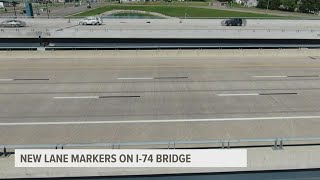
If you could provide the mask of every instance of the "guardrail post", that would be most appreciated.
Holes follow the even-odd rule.
[[[283,140],[280,140],[280,142],[279,149],[283,149]]]
[[[222,147],[220,148],[224,149],[225,148],[224,143],[224,141],[222,141]]]
[[[274,142],[273,150],[282,150],[283,148],[283,140],[276,139]]]
[[[7,155],[7,151],[5,147],[3,149],[3,156],[6,157]]]
[[[277,138],[274,142],[274,144],[273,149],[276,150],[277,148]]]
[[[230,141],[228,141],[227,146],[228,149],[230,149]]]

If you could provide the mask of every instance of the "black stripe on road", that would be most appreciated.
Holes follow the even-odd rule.
[[[307,75],[303,76],[304,75],[301,76],[286,76],[291,78],[292,77],[292,78],[303,77],[319,77],[319,75]]]
[[[317,60],[317,58],[310,56],[308,57],[312,59],[314,60]]]
[[[260,93],[262,94],[258,94],[261,95],[296,95],[299,93]]]
[[[19,79],[14,79],[12,80],[19,81],[17,80],[25,81],[32,80],[30,81],[35,80],[48,80],[50,79],[46,79],[34,78],[36,79],[28,78],[17,78]]]
[[[189,77],[154,77],[154,79],[186,79]]]
[[[141,96],[139,96],[99,96],[99,98],[137,98]]]

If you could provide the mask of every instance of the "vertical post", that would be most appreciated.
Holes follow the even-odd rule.
[[[268,0],[267,6],[267,10],[268,12],[270,0]]]
[[[280,142],[279,149],[283,149],[283,140],[280,140]]]
[[[47,16],[49,20],[49,15],[48,4],[48,0],[46,0],[46,4]]]
[[[4,152],[3,154],[6,158],[7,154],[7,151],[5,147],[4,148],[3,152]]]
[[[15,2],[13,6],[14,8],[15,18],[17,18],[16,10],[15,6],[16,8],[15,4]]]
[[[276,139],[274,143],[274,145],[273,149],[276,150],[278,145],[277,146],[278,139]]]

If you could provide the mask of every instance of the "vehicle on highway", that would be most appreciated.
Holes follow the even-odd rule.
[[[26,23],[25,22],[20,20],[15,20],[15,19],[13,20],[6,20],[2,22],[1,21],[0,27],[25,27],[26,25]]]
[[[88,17],[83,19],[78,23],[81,25],[102,25],[103,23],[103,22],[102,18],[98,17],[95,17],[91,16],[93,17]]]
[[[233,18],[235,19],[230,19],[222,21],[221,24],[224,26],[244,26],[246,25],[246,21],[245,19],[237,18]]]

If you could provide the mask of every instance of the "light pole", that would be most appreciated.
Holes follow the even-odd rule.
[[[48,0],[46,0],[46,4],[45,2],[46,6],[47,16],[49,20],[49,15],[48,4]]]
[[[14,9],[15,17],[16,19],[17,17],[16,10],[15,6],[16,7],[17,2],[15,1],[13,1],[12,4]]]

